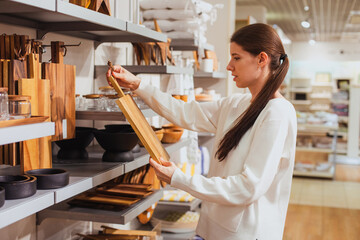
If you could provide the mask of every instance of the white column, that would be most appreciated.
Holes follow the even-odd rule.
[[[350,88],[350,95],[349,110],[348,131],[348,145],[347,156],[356,158],[359,157],[359,144],[360,122],[360,106],[359,108],[360,100],[360,85],[352,85]]]

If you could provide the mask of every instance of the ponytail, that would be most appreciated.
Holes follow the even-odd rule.
[[[262,88],[245,112],[238,117],[237,122],[225,135],[220,142],[218,149],[215,156],[221,161],[225,160],[228,154],[232,149],[236,148],[244,135],[253,125],[261,112],[280,87],[287,73],[289,65],[289,61],[279,37],[273,28],[265,24],[253,24],[242,28],[233,34],[231,41],[237,43],[246,51],[256,56],[261,52],[266,52],[270,58],[270,75]]]

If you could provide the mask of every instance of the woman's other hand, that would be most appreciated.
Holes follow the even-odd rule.
[[[157,176],[159,180],[163,181],[169,184],[171,184],[171,180],[174,173],[177,167],[176,167],[174,163],[168,161],[164,161],[161,157],[160,160],[162,165],[161,165],[155,161],[150,157],[149,161],[151,165],[154,169]]]
[[[130,72],[123,68],[119,65],[114,65],[113,68],[114,69],[112,72],[111,68],[108,69],[107,74],[106,73],[107,78],[111,76],[112,75],[117,81],[121,87],[128,88],[132,91],[136,90],[139,86],[141,81],[142,80]],[[108,81],[110,85],[112,84]]]

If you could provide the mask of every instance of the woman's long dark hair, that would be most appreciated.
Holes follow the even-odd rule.
[[[270,62],[270,73],[265,84],[254,100],[244,113],[240,115],[235,126],[228,131],[220,142],[216,155],[220,161],[223,161],[227,156],[229,152],[237,146],[244,135],[253,125],[261,112],[265,107],[270,99],[272,99],[283,81],[288,70],[289,62],[283,46],[279,37],[275,30],[269,25],[259,23],[245,26],[234,33],[231,38],[231,41],[241,46],[246,51],[255,56],[259,55],[261,52],[265,52],[269,56]]]

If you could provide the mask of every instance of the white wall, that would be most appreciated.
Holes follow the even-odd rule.
[[[291,78],[310,78],[314,83],[316,72],[327,72],[331,73],[333,79],[340,78],[351,78],[355,84],[360,82],[360,43],[337,43],[335,42],[331,43],[319,42],[312,46],[306,42],[293,42],[291,45],[289,54],[291,66]]]
[[[256,19],[256,22],[261,23],[265,23],[267,22],[266,17],[267,10],[266,9],[264,6],[238,6],[237,4],[236,9],[236,19],[238,20],[247,19],[249,15],[250,16]]]
[[[236,0],[219,1],[221,0],[207,0],[207,2],[214,5],[219,3],[224,4],[224,8],[218,10],[217,19],[213,25],[208,27],[206,34],[207,40],[208,38],[208,43],[214,45],[216,54],[218,59],[220,63],[220,67],[219,71],[223,72],[227,72],[226,67],[230,58],[230,38],[235,28],[235,20]],[[233,84],[230,77],[228,77],[227,81],[222,80],[207,80],[208,86],[214,89],[223,96],[225,96],[231,93],[231,84]],[[228,76],[231,76],[229,73]]]

